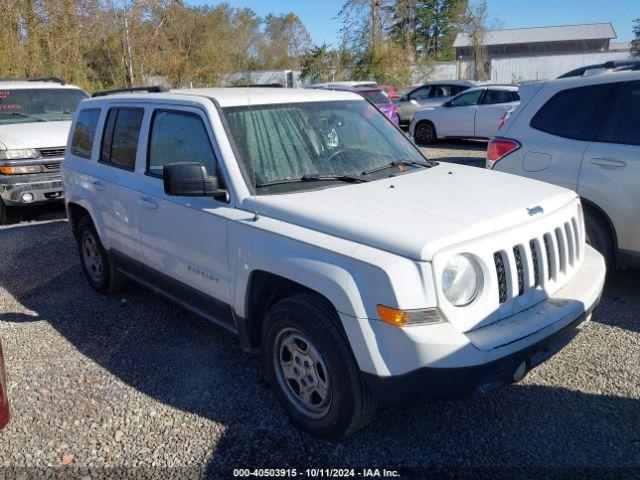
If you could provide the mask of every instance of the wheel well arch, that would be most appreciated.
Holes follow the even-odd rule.
[[[616,230],[610,218],[603,209],[593,202],[581,196],[581,201],[584,209],[590,211],[594,213],[602,219],[608,227],[610,232],[613,243],[614,249],[614,253],[618,251],[618,246],[617,235]]]
[[[287,297],[300,293],[309,293],[320,297],[336,314],[334,318],[338,319],[337,310],[331,301],[323,294],[307,286],[274,273],[262,270],[254,270],[248,280],[245,310],[246,317],[241,320],[242,325],[240,334],[243,345],[251,350],[260,349],[265,315],[274,304]],[[341,321],[335,321],[336,325],[346,341],[347,336]]]
[[[88,210],[80,205],[76,203],[71,202],[67,204],[67,214],[68,218],[71,228],[74,233],[76,232],[79,221],[85,216],[91,216]]]

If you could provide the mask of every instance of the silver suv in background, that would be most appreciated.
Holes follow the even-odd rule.
[[[464,80],[450,80],[452,81],[434,82],[430,82],[415,88],[406,94],[402,96],[399,100],[395,101],[401,125],[409,125],[414,114],[419,110],[428,106],[433,106],[441,104],[456,95],[478,84],[477,82]]]
[[[60,163],[64,157],[66,144],[72,117],[80,101],[89,96],[78,87],[71,86],[56,78],[24,80],[0,80],[0,225],[8,222],[12,215],[12,207],[20,205],[24,206],[63,199],[63,190],[60,169]]]
[[[637,218],[640,198],[640,71],[619,71],[584,77],[574,77],[520,86],[521,104],[508,119],[500,133],[501,137],[493,138],[488,147],[487,168],[533,178],[575,190],[582,199],[586,225],[587,241],[605,256],[609,265],[620,264],[640,264],[640,223]]]

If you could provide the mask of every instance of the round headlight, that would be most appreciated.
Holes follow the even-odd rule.
[[[452,304],[459,307],[465,306],[474,301],[481,289],[483,280],[481,268],[471,256],[464,254],[460,254],[452,257],[447,263],[443,271],[442,278],[442,286],[443,292],[448,301]]]

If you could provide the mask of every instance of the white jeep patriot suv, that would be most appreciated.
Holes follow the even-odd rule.
[[[7,223],[12,217],[12,207],[62,200],[63,195],[60,164],[64,156],[65,147],[73,114],[80,101],[88,96],[83,90],[67,84],[56,78],[17,80],[10,81],[0,80],[0,225]]]
[[[76,115],[63,168],[68,213],[88,282],[98,291],[108,293],[123,288],[128,277],[238,334],[243,349],[262,352],[265,376],[294,423],[318,435],[334,438],[350,434],[367,423],[377,404],[396,405],[418,400],[463,397],[487,392],[518,380],[565,345],[590,317],[602,291],[606,268],[602,256],[585,244],[582,210],[575,193],[553,185],[475,168],[430,162],[381,112],[354,92],[256,88],[200,89],[166,92],[151,88],[145,92],[106,93],[82,102]]]

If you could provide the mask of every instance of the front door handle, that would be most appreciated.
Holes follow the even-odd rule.
[[[139,197],[137,200],[138,205],[150,209],[158,209],[158,203],[155,201],[146,197]]]
[[[97,191],[104,191],[105,189],[105,187],[103,183],[98,181],[92,181],[91,186]]]
[[[627,162],[611,158],[598,157],[591,159],[591,163],[598,166],[609,167],[625,167]]]

